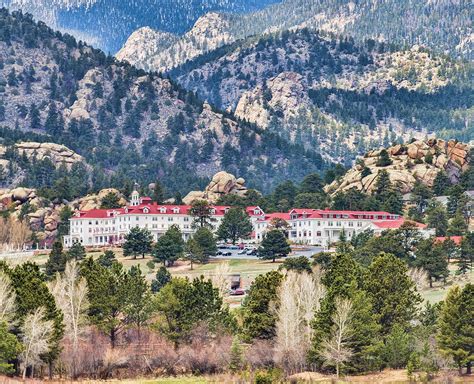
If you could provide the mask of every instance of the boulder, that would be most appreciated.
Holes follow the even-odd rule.
[[[237,178],[233,175],[224,171],[220,171],[214,175],[210,182],[204,191],[192,191],[182,200],[186,204],[192,204],[193,201],[200,200],[206,200],[213,204],[217,202],[221,196],[231,194],[243,196],[247,193],[247,189],[245,186],[245,180],[242,178]]]
[[[11,193],[13,200],[13,201],[26,202],[33,191],[33,190],[27,188],[19,187],[12,190]]]

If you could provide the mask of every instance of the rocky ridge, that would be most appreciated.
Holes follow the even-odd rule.
[[[132,34],[121,49],[115,56],[120,60],[124,60],[135,66],[148,70],[163,72],[194,58],[206,52],[211,51],[225,44],[235,41],[235,37],[232,33],[228,16],[214,12],[211,12],[199,18],[194,25],[187,33],[180,37],[154,30],[148,27],[139,29]]]
[[[214,175],[211,181],[205,189],[204,191],[190,191],[183,199],[184,204],[191,204],[197,200],[205,200],[214,205],[219,199],[221,197],[225,195],[234,194],[240,196],[245,196],[247,189],[245,186],[245,180],[242,178],[237,178],[233,175],[224,171],[220,171]]]
[[[410,193],[416,181],[420,181],[428,187],[432,187],[437,174],[441,171],[445,172],[453,183],[458,182],[462,172],[469,168],[469,159],[470,145],[452,140],[448,141],[431,139],[426,141],[418,140],[406,145],[396,145],[386,149],[392,164],[385,166],[378,166],[377,162],[380,156],[381,150],[371,151],[342,177],[324,188],[327,192],[333,195],[354,188],[370,194],[375,188],[379,173],[382,169],[387,171],[393,184],[403,193]],[[371,171],[364,178],[362,172],[367,173],[366,167]]]

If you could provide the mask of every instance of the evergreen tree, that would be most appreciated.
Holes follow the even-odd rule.
[[[422,268],[427,271],[430,283],[430,287],[432,287],[433,279],[438,280],[442,279],[445,281],[447,276],[449,275],[448,262],[443,244],[436,243],[433,238],[429,238],[420,241],[417,246],[415,265]]]
[[[159,204],[162,204],[165,198],[164,197],[164,190],[160,182],[156,180],[155,185],[153,192],[153,201],[154,201]],[[179,204],[181,203],[176,203],[176,202],[174,203]]]
[[[193,218],[193,222],[192,224],[193,228],[204,228],[202,227],[210,228],[212,227],[211,220],[211,210],[212,208],[207,201],[203,200],[195,200],[192,204],[191,209],[190,207],[189,213]]]
[[[436,236],[446,236],[448,228],[448,218],[446,210],[442,204],[436,201],[432,201],[429,205],[426,211],[426,221],[429,228],[434,228],[436,232]]]
[[[270,272],[257,276],[251,285],[248,295],[246,296],[242,305],[242,322],[243,332],[247,340],[251,340],[256,338],[261,339],[272,339],[275,335],[275,329],[276,315],[272,308],[277,305],[278,295],[278,290],[283,280],[283,276],[275,270]]]
[[[468,227],[465,220],[463,215],[459,209],[455,214],[453,218],[450,220],[448,228],[447,233],[450,236],[460,236],[464,235],[467,231]]]
[[[48,260],[45,266],[45,271],[48,277],[52,277],[58,272],[64,272],[67,260],[65,253],[63,251],[63,247],[61,241],[57,241],[53,243],[51,252],[50,252]]]
[[[133,227],[125,237],[125,242],[123,245],[123,252],[124,256],[133,256],[134,260],[138,255],[142,255],[142,258],[144,258],[146,253],[150,253],[151,249],[152,241],[152,235],[149,230],[145,228]]]
[[[309,259],[305,256],[300,256],[296,257],[286,258],[282,264],[280,265],[279,270],[285,269],[289,271],[295,271],[300,273],[303,272],[312,273],[311,265]]]
[[[192,238],[191,246],[194,251],[195,255],[198,255],[197,260],[202,263],[208,262],[210,256],[215,256],[217,250],[217,246],[215,238],[212,232],[208,229],[204,227],[200,227],[195,233]]]
[[[107,268],[110,268],[113,264],[117,262],[114,252],[110,250],[106,250],[103,254],[98,257],[97,262],[100,266]]]
[[[373,305],[373,310],[377,314],[379,323],[382,328],[382,334],[386,335],[390,333],[394,325],[398,324],[403,327],[407,327],[410,321],[415,318],[417,307],[421,300],[420,296],[416,291],[415,283],[408,277],[406,264],[401,260],[390,254],[382,254],[375,258],[367,270],[364,280],[364,288]]]
[[[462,240],[461,242],[458,261],[458,271],[463,274],[471,270],[472,270],[472,266],[474,258],[474,232],[469,232]]]
[[[100,208],[103,209],[110,209],[121,208],[120,199],[120,198],[116,193],[110,192],[109,191],[102,199]]]
[[[252,231],[253,227],[250,218],[246,212],[242,209],[237,207],[238,208],[231,208],[226,212],[222,221],[217,231],[217,235],[218,239],[224,241],[231,240],[232,244],[235,244],[239,239],[243,239],[248,238]]]
[[[451,185],[451,183],[447,175],[444,171],[439,171],[436,176],[433,183],[433,192],[435,196],[441,196],[446,195]]]
[[[71,208],[67,205],[66,205],[60,210],[59,215],[60,220],[58,224],[58,238],[60,239],[64,236],[69,234],[70,226],[70,224],[69,219],[72,217],[73,213]]]
[[[444,354],[452,358],[457,365],[461,374],[462,372],[462,367],[466,365],[468,374],[471,374],[471,366],[474,359],[474,336],[472,322],[474,318],[474,285],[469,283],[462,290],[457,286],[450,289],[445,300],[441,306],[439,317],[437,338],[440,349]]]
[[[86,257],[86,251],[82,244],[77,241],[73,243],[73,244],[67,253],[67,259],[72,260],[80,261]]]
[[[17,337],[12,333],[9,330],[6,322],[0,322],[0,374],[10,374],[14,372],[14,366],[11,362],[15,360],[21,351],[22,350],[22,346]]]
[[[258,257],[267,260],[272,260],[274,263],[276,258],[286,257],[291,251],[291,249],[285,236],[283,232],[279,230],[274,229],[267,232],[264,237],[258,250]]]
[[[393,163],[388,153],[385,149],[382,149],[377,160],[376,165],[378,167],[385,167],[390,165]]]
[[[115,262],[108,268],[102,266],[90,257],[84,260],[81,264],[81,274],[86,278],[88,287],[89,317],[91,323],[95,325],[109,337],[112,348],[116,345],[117,337],[126,327],[130,321],[126,311],[129,305],[129,292],[131,288],[128,284],[129,281],[123,269],[122,264]]]
[[[352,353],[351,359],[346,364],[351,371],[360,371],[376,369],[380,366],[377,356],[380,326],[377,322],[377,317],[371,302],[366,293],[361,289],[360,284],[362,273],[360,268],[352,257],[348,254],[338,254],[332,261],[322,280],[327,290],[325,297],[321,300],[320,310],[315,315],[312,325],[314,333],[312,350],[310,356],[312,361],[321,367],[324,362],[321,355],[324,348],[324,343],[330,335],[333,325],[332,321],[337,299],[346,299],[352,301],[352,308],[351,335],[348,345]]]
[[[166,231],[167,232],[158,239],[152,250],[152,255],[155,261],[163,263],[164,266],[168,265],[169,266],[171,265],[183,255],[184,247],[184,242],[181,231],[177,225],[173,225]]]
[[[192,332],[195,327],[201,324],[206,324],[211,333],[218,331],[231,331],[234,327],[234,322],[227,307],[223,305],[218,289],[213,287],[210,281],[201,276],[200,278],[195,278],[192,282],[185,278],[174,278],[160,290],[156,296],[155,303],[155,309],[162,319],[155,324],[155,328],[178,347],[181,343],[189,340]]]
[[[322,192],[324,185],[323,181],[319,175],[315,173],[311,174],[310,174],[304,178],[300,185],[300,188],[299,193],[315,193]]]
[[[151,289],[153,293],[156,293],[168,283],[171,281],[171,275],[167,268],[163,266],[161,266],[157,272],[155,277],[152,281],[151,285]]]
[[[48,364],[50,377],[52,377],[55,361],[59,356],[61,350],[60,343],[64,333],[63,315],[56,305],[54,298],[50,292],[47,285],[45,276],[36,264],[30,262],[26,262],[11,269],[0,263],[0,270],[3,269],[10,278],[16,297],[15,301],[16,307],[14,323],[14,333],[19,334],[21,325],[27,316],[37,309],[43,307],[45,311],[44,321],[53,321],[53,330],[47,342],[48,346],[48,352],[41,356],[41,359]]]

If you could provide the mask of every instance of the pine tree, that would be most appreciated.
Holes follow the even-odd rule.
[[[86,251],[82,244],[81,243],[76,241],[73,244],[67,253],[67,259],[72,260],[80,261],[86,257]]]
[[[375,258],[367,270],[364,280],[364,288],[373,305],[373,309],[379,318],[379,322],[382,327],[382,334],[386,335],[390,333],[394,325],[398,324],[405,328],[415,316],[418,304],[422,301],[420,296],[416,291],[415,283],[408,277],[406,264],[401,260],[390,254],[382,254]]]
[[[154,201],[159,204],[162,204],[164,200],[164,190],[160,182],[156,180],[155,185],[153,192],[153,201]],[[179,203],[174,202],[177,204]]]
[[[133,227],[125,237],[125,242],[123,245],[123,252],[124,256],[133,256],[134,260],[138,255],[142,255],[142,258],[151,251],[152,235],[149,230],[145,228]]]
[[[156,293],[168,283],[171,281],[171,275],[167,268],[163,266],[161,266],[157,272],[155,278],[152,282],[151,287],[152,293]]]
[[[251,285],[248,295],[245,298],[242,307],[242,321],[243,333],[248,341],[256,338],[261,339],[272,339],[275,334],[275,327],[276,315],[272,308],[277,305],[278,291],[283,279],[283,275],[274,270],[270,272],[257,276]]]
[[[450,236],[460,236],[464,235],[467,231],[468,227],[464,218],[463,214],[462,214],[459,209],[455,214],[454,216],[449,223],[449,228],[448,226],[447,234]]]
[[[217,237],[221,240],[228,241],[226,240],[231,240],[232,244],[235,244],[239,239],[243,239],[248,238],[252,231],[253,227],[250,218],[244,210],[240,208],[231,208],[226,212],[222,221],[217,231]]]
[[[441,306],[438,324],[438,333],[437,337],[440,349],[444,354],[452,358],[457,365],[461,375],[463,366],[467,366],[467,373],[471,374],[471,365],[474,360],[474,334],[472,331],[472,322],[474,318],[474,285],[469,283],[462,290],[457,286],[450,289],[445,300]]]
[[[109,250],[107,250],[97,259],[97,263],[101,266],[106,268],[110,268],[113,264],[113,263],[117,262],[117,260],[113,251]]]
[[[274,263],[276,258],[286,257],[291,251],[290,245],[288,243],[287,239],[282,231],[274,229],[269,231],[265,234],[260,246],[258,250],[258,257],[267,260],[272,260]]]
[[[61,241],[57,241],[53,243],[53,245],[48,260],[46,264],[45,269],[46,274],[50,277],[54,276],[58,272],[64,272],[65,267],[67,259],[65,254],[63,251],[63,247]]]
[[[182,234],[178,226],[173,225],[160,237],[158,239],[152,250],[152,255],[155,261],[163,263],[164,266],[170,266],[183,255],[184,247],[184,241],[182,237]]]
[[[415,265],[424,269],[428,274],[430,285],[432,287],[433,280],[445,279],[449,275],[448,262],[443,244],[436,243],[433,238],[421,240],[418,244],[415,254],[416,256]]]

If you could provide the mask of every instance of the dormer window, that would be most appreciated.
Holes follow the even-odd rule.
[[[255,209],[254,212],[255,215],[260,215],[261,213],[262,212],[258,209]]]
[[[212,208],[210,210],[210,214],[214,215],[216,211],[214,210],[216,209]]]
[[[180,210],[178,207],[174,207],[176,208],[173,208],[173,213],[177,214],[178,212],[179,214]]]
[[[161,207],[160,209],[160,213],[166,213],[166,208],[165,207]]]
[[[143,211],[144,213],[148,214],[149,213],[149,209],[148,208],[144,208]]]

